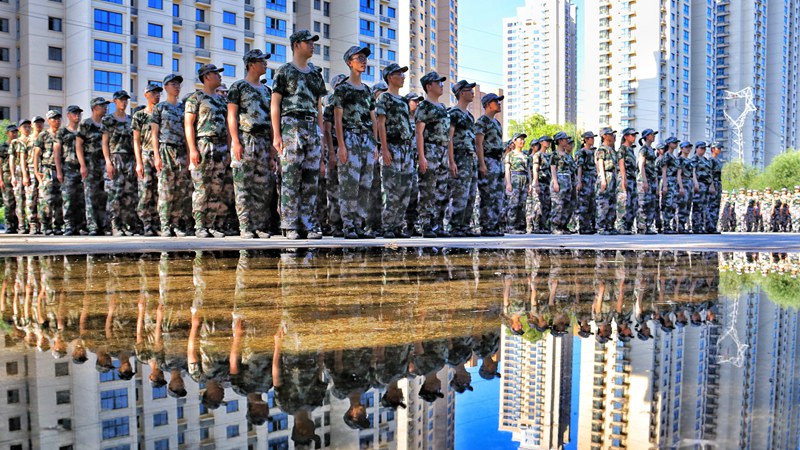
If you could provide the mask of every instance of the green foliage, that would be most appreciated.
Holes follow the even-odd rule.
[[[537,139],[544,135],[552,136],[560,131],[564,131],[575,139],[575,150],[579,149],[580,137],[580,133],[575,124],[568,123],[563,125],[557,124],[549,124],[543,115],[535,114],[526,118],[521,122],[510,120],[508,130],[510,138],[514,133],[523,132],[529,136],[526,142],[526,148],[532,139]]]
[[[786,307],[796,308],[800,307],[800,279],[791,277],[784,274],[771,273],[766,277],[762,277],[760,284],[766,293],[769,300],[781,306]]]
[[[12,123],[14,123],[7,119],[3,119],[5,120],[0,120],[0,144],[7,142],[7,134],[5,131],[7,126]]]
[[[727,191],[741,187],[748,189],[755,189],[762,190],[767,187],[778,189],[785,187],[790,189],[796,185],[800,185],[800,151],[791,149],[786,152],[774,158],[762,173],[755,167],[746,165],[737,160],[724,164],[722,175],[723,188]]]
[[[722,179],[723,189],[727,191],[735,190],[741,187],[748,189],[752,187],[755,179],[759,176],[758,169],[754,167],[746,165],[743,162],[736,160],[724,164],[722,172]]]

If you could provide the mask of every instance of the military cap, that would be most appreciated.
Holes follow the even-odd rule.
[[[723,144],[719,142],[713,142],[711,145],[712,148],[717,148],[721,149],[724,148]]]
[[[290,36],[290,44],[292,45],[297,42],[310,41],[319,41],[319,35],[312,35],[310,31],[306,29],[302,29],[297,31]]]
[[[339,74],[335,76],[330,80],[331,87],[335,88],[341,84],[348,79],[348,76],[343,74]]]
[[[544,135],[540,137],[539,140],[540,144],[542,142],[548,141],[546,142],[553,142],[554,140],[553,138],[548,135]]]
[[[371,51],[369,47],[351,46],[344,54],[343,59],[346,63],[350,61],[351,58],[357,54],[362,54],[366,57],[369,57],[371,55]]]
[[[745,188],[741,187],[739,188],[739,192],[745,192]]]
[[[83,112],[83,109],[76,105],[69,105],[66,109],[68,113],[79,113]]]
[[[31,120],[27,119],[23,119],[19,124],[18,126],[22,127],[21,126],[26,124],[30,125],[31,124]]]
[[[526,139],[527,139],[527,135],[526,133],[518,132],[513,135],[511,141],[512,142],[519,138]]]
[[[263,52],[259,49],[251,49],[244,54],[243,59],[244,63],[246,64],[252,61],[266,60],[271,57],[271,55]]]
[[[483,96],[481,102],[483,107],[485,108],[488,104],[489,103],[493,101],[501,101],[505,98],[504,97],[503,95],[498,96],[498,95],[494,93],[490,93]]]
[[[705,148],[707,147],[707,143],[706,142],[701,140],[696,142],[695,145],[696,148]]]
[[[558,141],[562,139],[569,139],[569,135],[563,131],[560,131],[553,136],[553,140],[557,142]]]
[[[657,135],[659,131],[655,131],[651,129],[647,128],[648,129],[643,130],[641,134],[642,137],[645,137],[651,135]]]
[[[145,89],[145,93],[154,92],[154,91],[159,92],[163,91],[163,89],[160,85],[153,83],[149,83]]]
[[[574,143],[575,140],[574,139],[572,136],[568,136],[567,139],[568,143]]]
[[[382,74],[382,78],[387,81],[388,76],[394,73],[399,72],[405,73],[410,69],[406,66],[401,66],[396,63],[391,63],[383,69]]]
[[[32,117],[31,122],[33,123],[40,122],[38,121],[44,122],[45,119],[41,116],[40,116],[37,115]]]
[[[16,124],[12,123],[12,124],[7,125],[6,130],[7,132],[11,132],[19,130]]]
[[[788,192],[788,189],[785,187],[784,186],[781,190],[781,192]]]
[[[453,94],[457,96],[460,91],[467,89],[471,89],[475,87],[477,83],[470,83],[465,80],[461,80],[451,86],[451,90]]]
[[[130,95],[124,90],[119,90],[113,93],[113,98],[114,100],[121,99],[129,99]]]
[[[616,134],[617,132],[611,128],[610,127],[606,127],[602,129],[600,133],[601,136],[608,135]]]
[[[765,189],[765,193],[766,191],[770,191],[771,192],[772,191],[771,187],[766,187]]]
[[[656,149],[665,149],[667,146],[668,145],[664,142],[661,142],[656,145]]]
[[[96,106],[109,104],[110,102],[103,97],[97,97],[93,99],[92,100],[90,104],[92,108]]]
[[[439,75],[436,71],[431,71],[424,75],[420,80],[421,85],[424,87],[431,83],[438,82],[442,82],[446,80],[446,77]]]
[[[800,186],[796,186],[798,185],[794,186],[794,190],[800,190]]]
[[[676,137],[672,136],[669,136],[665,141],[665,142],[667,145],[675,143],[679,143],[679,141]]]
[[[206,75],[213,72],[221,73],[224,69],[220,68],[218,68],[213,64],[204,64],[198,69],[197,73],[199,78],[203,78]]]
[[[537,138],[538,139],[533,139],[530,141],[530,145],[532,146],[535,145],[539,145],[541,141]]]
[[[622,136],[629,135],[635,135],[640,134],[633,128],[625,128],[622,133],[624,135]]]
[[[691,142],[687,141],[684,141],[680,143],[680,148],[691,147],[693,147],[693,145]]]
[[[373,93],[383,92],[388,90],[388,85],[384,82],[382,81],[377,83],[372,87]]]
[[[417,94],[413,92],[409,92],[409,93],[404,96],[406,97],[404,97],[406,101],[415,101],[419,102],[423,100],[424,96]]]
[[[61,112],[57,110],[49,110],[46,114],[46,118],[49,120],[57,117],[61,117]]]
[[[598,136],[594,134],[593,131],[587,131],[582,134],[582,137],[583,139],[594,138]]]
[[[172,74],[166,75],[163,80],[163,84],[165,85],[170,82],[173,81],[178,81],[176,82],[181,83],[183,82],[183,78],[181,75],[172,73],[174,74]]]

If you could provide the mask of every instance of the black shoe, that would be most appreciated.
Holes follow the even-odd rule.
[[[346,239],[357,239],[359,238],[358,234],[353,231],[349,231],[345,233],[343,237]]]
[[[427,238],[437,238],[438,236],[437,234],[430,230],[424,230],[422,233],[422,237]]]
[[[363,231],[365,232],[358,233],[359,238],[364,239],[375,239],[376,236],[371,232],[369,231]]]
[[[155,230],[151,227],[146,227],[145,229],[144,227],[143,234],[144,236],[151,237],[156,236],[156,234]]]
[[[395,239],[396,237],[395,233],[391,231],[385,231],[383,234],[383,238],[386,239]]]
[[[345,237],[345,235],[343,231],[339,230],[335,230],[332,232],[332,236],[335,238],[341,238]]]
[[[410,238],[411,236],[409,233],[405,232],[402,230],[398,230],[394,233],[397,238],[406,239]]]
[[[438,236],[436,237],[445,238],[449,238],[453,236],[449,233],[445,231],[437,231],[434,233]]]
[[[79,234],[77,230],[70,228],[64,229],[63,236],[74,236]]]
[[[98,236],[101,234],[97,231],[99,230],[89,230],[88,232],[88,236]]]

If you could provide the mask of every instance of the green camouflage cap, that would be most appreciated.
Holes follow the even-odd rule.
[[[422,78],[421,76],[420,82],[423,88],[427,86],[428,84],[436,82],[442,82],[446,80],[446,77],[439,75],[436,71],[432,71],[425,74]]]
[[[16,124],[12,123],[8,125],[7,124],[6,130],[7,132],[11,132],[18,131],[18,128]]]
[[[388,82],[387,78],[390,75],[397,72],[401,72],[405,73],[410,69],[406,66],[401,66],[396,63],[391,63],[382,70],[382,76],[383,80]]]
[[[418,94],[413,92],[408,92],[404,97],[407,102],[414,101],[421,102],[424,98],[424,96]]]
[[[36,115],[31,118],[31,122],[33,123],[40,122],[38,121],[44,122],[45,119],[41,116]]]
[[[349,62],[351,58],[357,54],[362,54],[366,57],[369,57],[371,55],[371,51],[368,47],[352,46],[344,53],[343,58],[344,62]]]
[[[259,49],[252,49],[244,53],[243,60],[246,65],[249,62],[253,61],[266,60],[272,56],[263,52]]]
[[[164,85],[172,81],[178,81],[176,82],[181,83],[183,82],[183,78],[181,75],[172,73],[164,77],[163,82]]]
[[[155,91],[160,92],[164,89],[159,85],[154,83],[149,83],[145,89],[145,93],[153,92]]]
[[[114,100],[121,99],[129,99],[130,95],[124,90],[119,90],[113,93],[113,98]]]
[[[96,98],[92,99],[90,104],[92,108],[96,106],[105,105],[109,104],[110,102],[103,97],[94,97]]]
[[[465,80],[461,80],[451,86],[451,90],[453,94],[457,96],[461,91],[467,89],[471,89],[475,87],[477,83],[470,83]]]
[[[69,113],[79,113],[83,112],[83,109],[76,105],[70,105],[66,108],[68,114]]]
[[[210,73],[214,72],[221,73],[225,69],[219,68],[213,64],[204,64],[198,69],[197,73],[199,78],[201,78]]]
[[[302,29],[297,31],[290,36],[290,46],[297,42],[308,41],[319,41],[319,35],[312,35],[310,31],[306,29]]]
[[[372,88],[373,94],[377,94],[381,92],[388,91],[388,85],[384,82],[383,81],[376,83]]]
[[[56,110],[50,110],[46,113],[46,117],[49,121],[49,119],[58,118],[56,117],[60,118],[62,114],[61,113],[60,111]]]

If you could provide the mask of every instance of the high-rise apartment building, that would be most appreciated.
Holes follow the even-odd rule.
[[[398,0],[344,0],[335,2],[323,0],[246,0],[242,1],[226,0],[83,0],[77,1],[31,0],[22,2],[0,2],[0,117],[15,120],[73,104],[87,108],[90,98],[97,96],[109,97],[115,90],[124,89],[130,93],[132,105],[143,102],[143,92],[149,82],[160,82],[167,73],[177,72],[184,76],[184,94],[199,86],[195,71],[200,64],[212,63],[224,69],[223,80],[228,85],[244,76],[242,56],[250,48],[259,48],[273,55],[268,62],[268,80],[280,65],[292,60],[289,37],[295,29],[307,29],[320,36],[312,63],[321,68],[326,82],[333,73],[348,72],[342,56],[351,45],[369,45],[373,55],[363,81],[371,84],[380,80],[379,69],[391,62],[400,60],[398,53]]]
[[[536,113],[545,117],[549,123],[575,123],[577,119],[577,41],[576,8],[569,0],[527,0],[524,6],[517,8],[517,16],[503,19],[504,90],[506,94],[505,111],[506,122],[522,120]],[[504,132],[509,124],[504,123]]]

